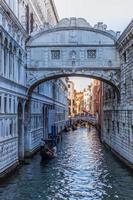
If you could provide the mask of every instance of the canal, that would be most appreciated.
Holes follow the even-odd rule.
[[[42,163],[39,155],[37,155],[31,160],[30,164],[22,167],[18,170],[7,180],[0,184],[0,200],[113,200],[117,199],[122,200],[133,200],[133,174],[123,165],[101,144],[97,135],[94,129],[90,131],[86,128],[81,128],[73,132],[68,133],[63,136],[63,141],[58,147],[58,157],[55,159],[47,163]]]

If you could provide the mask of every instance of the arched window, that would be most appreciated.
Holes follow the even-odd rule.
[[[16,51],[16,47],[14,47],[13,50],[13,54],[12,67],[13,81],[15,77],[15,61]]]
[[[5,38],[4,45],[4,75],[6,75],[7,71],[7,63],[8,49],[8,43],[7,38]]]
[[[112,90],[108,89],[108,96],[110,100],[111,98],[111,91]]]
[[[114,100],[116,96],[115,91],[114,89],[113,91],[113,98]]]
[[[21,70],[22,60],[22,55],[21,51],[19,51],[18,60],[18,81],[20,81],[21,74]]]
[[[13,77],[12,76],[13,70],[12,71],[13,65],[13,61],[12,48],[12,44],[10,42],[9,49],[9,78]]]
[[[108,94],[106,90],[105,95],[105,100],[109,99],[108,98]]]

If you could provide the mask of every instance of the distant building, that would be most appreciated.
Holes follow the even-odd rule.
[[[75,113],[76,115],[79,114],[83,113],[84,103],[84,93],[82,92],[76,92],[75,90]]]
[[[88,85],[88,87],[84,89],[83,95],[84,97],[83,96],[84,100],[83,99],[84,102],[84,112],[90,112],[91,114],[92,110],[92,85]]]
[[[101,82],[99,80],[95,80],[95,78],[92,82],[92,113],[94,114],[98,114],[99,113],[100,105],[101,92],[100,87],[101,89]]]
[[[69,111],[69,116],[72,116],[73,117],[75,113],[75,106],[74,108],[75,104],[75,96],[74,87],[74,83],[72,81],[68,81],[68,97]]]

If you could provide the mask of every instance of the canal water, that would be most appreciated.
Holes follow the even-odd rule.
[[[55,159],[47,163],[42,163],[39,155],[37,155],[32,159],[30,164],[22,167],[18,170],[9,178],[4,182],[0,184],[0,200],[113,200],[117,199],[122,200],[133,200],[133,174],[112,155],[100,142],[97,134],[93,128],[90,132],[87,128],[81,128],[76,131],[64,134],[62,143],[58,147],[58,157]]]

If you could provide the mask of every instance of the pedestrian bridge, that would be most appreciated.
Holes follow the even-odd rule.
[[[51,123],[51,126],[55,126],[58,131],[59,132],[63,131],[65,127],[65,126],[69,126],[68,127],[78,122],[80,123],[81,122],[86,122],[93,126],[97,127],[98,125],[98,118],[94,115],[89,115],[85,116],[77,116],[69,118],[69,119],[56,122],[55,121],[52,125]]]
[[[120,67],[119,54],[116,47],[116,42],[118,37],[118,33],[113,32],[112,30],[108,30],[106,25],[102,23],[98,23],[93,28],[84,18],[67,18],[61,20],[55,27],[51,27],[48,25],[42,30],[38,33],[31,35],[31,37],[27,43],[27,85],[29,89],[28,92],[29,97],[34,88],[45,81],[58,78],[64,77],[75,76],[79,76],[93,78],[103,81],[111,85],[119,92],[120,74]]]
[[[73,118],[71,118],[71,119],[73,123],[78,122],[86,122],[94,126],[97,126],[98,124],[98,120],[96,116],[92,115],[87,115],[89,116],[76,116]]]

